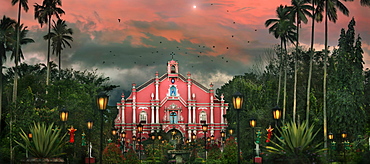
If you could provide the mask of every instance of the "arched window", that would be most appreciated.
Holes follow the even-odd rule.
[[[175,112],[171,112],[170,115],[170,123],[173,124],[178,123],[177,113]]]
[[[200,112],[200,122],[202,122],[206,123],[207,119],[207,115],[205,111],[201,111],[203,112]]]
[[[176,69],[175,65],[172,65],[171,68],[171,73],[176,73]]]
[[[145,111],[141,111],[143,112],[140,112],[140,120],[139,118],[140,122],[147,122],[147,113]]]

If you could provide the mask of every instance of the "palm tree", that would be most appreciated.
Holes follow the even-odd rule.
[[[21,24],[20,20],[21,16],[21,9],[23,6],[23,8],[27,13],[29,9],[28,4],[28,0],[12,0],[11,3],[13,6],[18,3],[18,24]],[[13,102],[16,102],[17,92],[18,81],[17,72],[14,77],[13,94]],[[19,46],[20,40],[20,36],[19,32],[20,32],[19,26],[17,26],[16,33],[17,31],[16,46],[15,58],[18,58],[19,52],[18,50],[20,49]],[[15,63],[15,68],[17,68],[18,64],[16,60]],[[14,70],[17,71],[17,69]]]
[[[59,20],[61,14],[65,14],[65,12],[60,8],[57,6],[62,6],[61,0],[44,0],[42,5],[37,4],[37,3],[34,5],[35,9],[35,13],[34,18],[37,19],[41,26],[42,27],[44,23],[47,23],[48,25],[48,34],[50,33],[51,27],[51,20],[53,15],[55,15]],[[48,39],[48,43],[47,62],[47,72],[46,85],[49,85],[50,75],[50,39]]]
[[[57,24],[53,19],[53,32],[50,33],[44,36],[44,39],[50,39],[52,40],[53,54],[55,53],[59,58],[58,64],[59,66],[59,76],[60,78],[61,64],[61,51],[67,46],[71,47],[70,43],[67,41],[73,41],[73,39],[71,35],[73,34],[73,30],[71,28],[67,28],[67,25],[66,25],[64,20],[59,19],[57,22]]]
[[[289,6],[289,14],[294,21],[296,22],[296,30],[297,34],[296,47],[295,57],[294,68],[294,89],[293,108],[293,122],[294,122],[297,120],[295,119],[296,115],[296,110],[297,92],[296,94],[297,88],[297,83],[298,63],[298,59],[299,35],[299,27],[301,26],[301,22],[305,23],[306,24],[308,20],[306,16],[312,17],[311,13],[309,12],[312,10],[312,6],[308,5],[307,2],[309,1],[305,0],[292,0],[292,6]]]
[[[21,43],[15,47],[13,47],[13,50],[11,56],[11,60],[13,60],[13,58],[16,65],[15,67],[17,67],[18,64],[16,63],[20,63],[22,58],[23,59],[24,59],[24,55],[22,49],[21,50],[21,45],[24,45],[30,43],[34,43],[35,41],[31,38],[26,38],[27,34],[29,30],[27,30],[27,26],[23,27],[23,23],[19,28],[21,31],[19,32],[19,36],[15,36],[19,39],[19,43]],[[19,27],[15,28],[18,29],[18,28]],[[19,54],[16,53],[18,52]],[[17,49],[18,47],[18,51]],[[17,72],[16,73],[17,75]]]
[[[282,69],[284,66],[284,91],[283,112],[283,120],[285,120],[286,102],[286,71],[286,62],[285,64],[287,50],[286,45],[287,41],[289,41],[293,44],[296,38],[296,34],[295,31],[296,27],[293,23],[289,18],[287,14],[288,12],[287,8],[280,5],[276,10],[278,18],[279,19],[269,19],[265,22],[265,26],[268,27],[270,26],[269,31],[269,33],[274,33],[272,34],[276,37],[274,38],[280,38],[281,42],[280,44],[281,50],[280,62],[279,71],[279,83],[278,90],[277,105],[279,104],[280,94],[280,90]]]
[[[349,11],[343,3],[342,4],[340,0],[323,0],[321,4],[317,4],[323,6],[324,6],[325,12],[325,44],[324,42],[325,48],[323,72],[323,121],[324,131],[323,129],[324,137],[324,147],[327,148],[327,126],[326,105],[326,95],[327,89],[326,91],[327,79],[327,70],[328,50],[328,20],[329,20],[335,23],[338,18],[337,17],[337,9],[339,9],[343,14],[347,16],[349,15]]]
[[[1,62],[0,70],[1,68],[0,77],[0,126],[1,128],[2,116],[2,97],[3,87],[2,83],[3,75],[2,70],[4,61],[6,60],[6,51],[10,50],[9,49],[9,46],[12,41],[12,37],[14,31],[12,29],[16,23],[15,20],[12,19],[4,15],[2,19],[0,21],[0,64]],[[1,129],[0,127],[0,131],[1,133]]]
[[[370,7],[370,0],[361,0],[360,3],[363,7],[364,6]]]
[[[307,84],[306,104],[306,118],[307,124],[309,121],[310,102],[311,80],[312,78],[312,75],[314,50],[314,36],[315,26],[315,22],[321,22],[322,20],[322,11],[323,11],[322,7],[318,6],[315,5],[319,4],[321,3],[319,2],[323,0],[312,0],[311,2],[312,8],[312,16],[311,37],[310,54],[309,68],[309,72]],[[316,9],[315,7],[316,6]]]

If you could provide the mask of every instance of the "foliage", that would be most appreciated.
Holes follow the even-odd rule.
[[[267,150],[272,153],[278,154],[282,156],[287,159],[300,160],[299,163],[305,163],[314,162],[315,159],[321,155],[319,154],[326,150],[318,147],[323,143],[315,144],[313,142],[315,137],[319,131],[314,132],[314,125],[309,126],[306,122],[299,124],[291,122],[286,125],[286,129],[281,129],[283,130],[278,129],[281,136],[277,138],[280,144],[273,141],[271,141],[274,146],[266,146]]]
[[[222,163],[233,164],[233,163],[237,163],[237,157],[238,159],[237,152],[237,147],[236,142],[234,138],[235,137],[231,137],[227,139],[225,144],[224,149],[222,161]]]
[[[34,125],[29,128],[30,132],[32,135],[32,139],[29,138],[27,133],[25,133],[22,128],[20,135],[24,143],[16,141],[15,142],[25,149],[29,151],[29,153],[35,157],[40,158],[46,158],[55,157],[63,155],[62,150],[63,145],[65,144],[63,141],[66,135],[61,136],[61,132],[58,128],[54,129],[55,128],[53,123],[49,125],[47,125],[44,123],[34,123]]]
[[[134,163],[138,163],[140,162],[138,157],[135,152],[131,147],[129,150],[125,155],[125,163],[129,164]]]
[[[328,89],[329,87],[328,96],[328,129],[334,134],[339,134],[343,131],[346,130],[350,138],[354,139],[358,135],[363,135],[366,121],[364,106],[365,99],[364,98],[364,89],[363,60],[363,51],[361,47],[361,38],[359,35],[356,39],[354,27],[356,22],[352,19],[348,25],[348,31],[342,29],[338,45],[338,49],[335,49],[332,56],[329,61],[330,65],[328,72],[331,78],[328,81]]]
[[[221,151],[219,147],[216,143],[212,143],[214,144],[210,144],[208,147],[207,163],[221,163],[221,158],[222,156]]]
[[[105,163],[112,164],[122,163],[124,159],[124,157],[121,152],[121,151],[117,145],[113,143],[109,143],[107,147],[103,150],[103,160]]]

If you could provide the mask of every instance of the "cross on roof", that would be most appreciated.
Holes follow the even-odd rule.
[[[170,55],[172,56],[172,60],[173,58],[175,54],[176,53],[171,52],[171,54]]]

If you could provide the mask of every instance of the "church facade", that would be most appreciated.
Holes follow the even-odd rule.
[[[143,130],[140,135],[142,139],[149,139],[150,134],[160,130],[168,134],[176,134],[178,139],[180,139],[184,142],[191,139],[192,134],[195,134],[197,138],[210,137],[214,137],[215,141],[221,141],[221,131],[226,131],[227,125],[225,115],[228,108],[228,103],[225,103],[223,95],[220,96],[221,99],[216,98],[212,84],[207,87],[192,79],[190,72],[185,76],[179,73],[179,63],[173,59],[167,62],[167,73],[159,76],[157,71],[154,77],[143,84],[138,86],[134,83],[132,85],[131,94],[125,99],[124,95],[121,96],[121,101],[117,103],[118,113],[114,121],[115,128],[126,134],[125,140],[129,143],[132,137],[139,137],[137,125],[139,124],[143,125]],[[205,124],[209,126],[205,135],[201,126]]]

